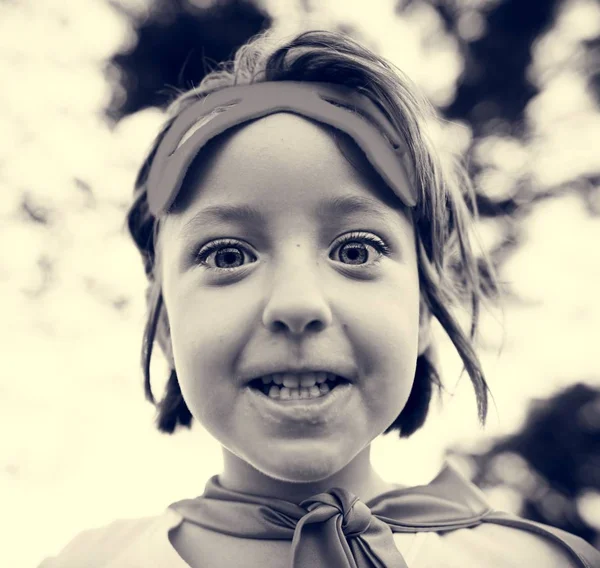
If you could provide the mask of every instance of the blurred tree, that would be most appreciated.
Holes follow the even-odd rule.
[[[596,37],[596,38],[586,41],[585,46],[586,50],[590,55],[587,61],[586,70],[589,77],[589,83],[596,100],[596,104],[600,106],[600,37]]]
[[[531,46],[537,38],[552,26],[557,10],[564,0],[531,0],[527,2],[516,0],[505,0],[501,2],[479,2],[480,10],[473,9],[474,4],[452,0],[435,0],[432,4],[439,12],[449,30],[459,39],[465,60],[465,66],[454,101],[444,111],[448,118],[465,120],[472,126],[475,136],[501,132],[512,133],[519,132],[522,126],[523,111],[531,98],[537,94],[537,88],[528,80],[526,72],[531,60]]]
[[[549,399],[533,402],[525,424],[518,433],[496,441],[486,452],[466,454],[475,470],[473,482],[483,489],[508,488],[520,495],[521,508],[517,513],[526,518],[555,526],[579,536],[596,546],[600,545],[600,534],[597,528],[600,514],[596,514],[596,527],[582,516],[580,504],[584,495],[600,491],[600,390],[579,383]],[[526,138],[528,134],[524,116],[526,106],[539,90],[528,78],[528,69],[532,61],[532,46],[552,25],[565,0],[534,0],[529,2],[490,0],[479,2],[477,11],[474,3],[455,0],[434,0],[430,3],[438,10],[450,32],[456,36],[464,56],[464,71],[458,85],[455,99],[443,112],[448,119],[464,121],[473,129],[473,140],[468,152],[471,175],[475,177],[485,168],[473,151],[481,139],[489,135]],[[512,218],[525,216],[539,201],[574,190],[579,191],[591,214],[598,214],[598,206],[593,197],[600,185],[600,172],[541,192],[523,183],[509,189],[505,197],[490,197],[477,187],[477,204],[481,217]],[[584,43],[589,65],[585,71],[590,89],[600,103],[600,74],[594,54],[600,46],[596,38]],[[502,242],[491,253],[497,267],[520,245],[519,234],[508,229]],[[411,2],[399,2],[400,10]]]
[[[237,49],[256,34],[269,28],[271,24],[271,18],[255,4],[248,0],[221,0],[217,3],[186,0],[154,0],[150,13],[141,21],[133,18],[134,30],[138,39],[134,48],[127,52],[114,54],[105,72],[118,76],[125,95],[119,98],[119,89],[115,91],[106,113],[109,119],[115,121],[145,108],[154,106],[164,108],[174,97],[175,89],[187,90],[199,82],[209,70],[205,63],[217,63],[231,59]],[[113,7],[122,12],[126,11],[116,3]],[[171,93],[165,86],[174,88]]]
[[[473,135],[470,146],[466,152],[466,161],[473,179],[478,180],[488,167],[477,153],[480,141],[490,136],[518,138],[527,143],[528,134],[524,114],[527,105],[539,91],[528,74],[532,58],[532,47],[554,25],[559,11],[570,0],[533,0],[525,2],[517,0],[427,0],[427,4],[435,8],[444,23],[446,30],[456,38],[464,58],[464,69],[458,83],[455,99],[441,111],[445,118],[465,123],[472,129]],[[501,224],[503,236],[495,247],[488,252],[494,265],[499,269],[521,243],[522,237],[518,221],[528,215],[538,202],[570,192],[579,194],[591,215],[600,215],[600,170],[545,189],[532,186],[532,181],[526,177],[518,180],[504,192],[491,196],[476,183],[476,204],[481,218],[493,218]],[[600,48],[600,40],[598,38],[583,42],[585,67],[584,72],[588,85],[596,100],[600,103],[600,72],[597,55]],[[424,0],[397,0],[396,10],[399,14]],[[482,264],[482,277],[485,282],[489,280]]]
[[[537,400],[532,402],[526,421],[518,433],[495,440],[484,452],[463,452],[455,448],[447,452],[456,459],[467,461],[473,471],[472,481],[485,491],[504,487],[518,493],[521,505],[518,514],[532,520],[552,525],[577,535],[598,547],[600,543],[600,509],[596,509],[595,527],[582,516],[582,501],[587,496],[596,495],[595,502],[600,502],[600,389],[583,384],[575,384],[547,400]]]

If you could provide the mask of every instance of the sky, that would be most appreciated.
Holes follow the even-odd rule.
[[[0,565],[33,566],[45,556],[56,552],[81,529],[104,524],[116,518],[160,513],[172,501],[202,493],[205,481],[222,467],[218,445],[199,427],[168,437],[153,430],[154,409],[143,399],[139,352],[144,319],[144,276],[139,256],[124,232],[123,218],[139,163],[164,115],[152,108],[126,118],[111,130],[100,115],[110,100],[111,85],[101,72],[102,65],[114,53],[136,42],[129,22],[103,0],[20,0],[0,3],[0,124],[0,241],[10,244],[0,250],[0,309],[5,324],[0,331],[4,365],[0,380],[0,422],[6,435],[0,440],[0,522],[12,529],[26,522],[36,537],[33,543],[18,532],[2,546]],[[439,469],[445,448],[456,443],[471,449],[491,437],[519,430],[531,399],[548,397],[577,380],[600,387],[600,364],[597,353],[600,324],[600,256],[594,243],[600,243],[600,221],[587,213],[580,200],[570,194],[541,204],[523,224],[525,244],[511,259],[501,275],[528,301],[483,314],[481,356],[494,398],[486,430],[478,429],[474,394],[447,340],[437,328],[446,385],[451,393],[433,411],[426,427],[406,442],[386,437],[373,443],[373,464],[387,480],[409,484],[429,481]],[[493,167],[482,182],[490,193],[501,193],[516,179],[529,175],[540,189],[568,182],[573,177],[598,170],[600,118],[578,68],[581,41],[600,33],[600,9],[593,1],[569,1],[554,28],[535,45],[530,75],[541,91],[526,108],[530,140],[487,139],[479,150]],[[370,3],[369,12],[360,1],[313,2],[314,12],[306,19],[292,1],[264,0],[281,34],[343,22],[355,25],[362,40],[401,67],[438,106],[451,102],[463,63],[454,39],[444,33],[434,10],[421,2],[401,18],[392,17],[393,2]],[[471,138],[465,125],[447,123],[435,134],[450,151],[462,152]],[[483,33],[478,15],[485,1],[463,0],[470,8],[460,30],[467,38]],[[492,222],[478,227],[484,248],[494,243],[499,234]],[[120,4],[142,15],[151,0],[121,0]],[[157,349],[152,375],[165,376],[166,366]],[[47,224],[28,222],[22,210],[23,200],[34,216],[47,219]],[[126,299],[122,310],[111,307]]]

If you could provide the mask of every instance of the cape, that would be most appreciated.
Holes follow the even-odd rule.
[[[421,550],[405,557],[409,568],[481,566],[488,568],[512,568],[521,567],[600,568],[600,552],[581,538],[556,528],[493,509],[487,502],[484,494],[448,462],[435,479],[426,485],[400,489],[381,495],[365,504],[374,518],[390,527],[395,539],[419,539],[424,543]],[[228,505],[216,475],[207,482],[205,493],[194,499],[183,500],[172,504],[161,515],[137,519],[119,519],[106,526],[85,531],[77,535],[57,556],[45,559],[37,568],[130,568],[143,566],[181,568],[188,566],[169,541],[169,532],[187,522],[217,526],[227,518],[227,506],[239,507],[239,494],[228,495],[234,499]],[[298,514],[308,516],[306,509],[300,512],[292,502],[280,501],[272,511],[281,507],[283,511],[274,516],[280,523],[281,536],[288,540],[295,527],[286,526],[286,518]],[[243,513],[236,520],[237,529],[230,524],[217,531],[228,535],[248,529],[259,534],[266,528]],[[438,551],[429,555],[431,544],[439,541]],[[347,541],[355,547],[360,538],[350,536]],[[480,553],[489,550],[493,559],[483,558]],[[210,507],[216,506],[219,513],[215,520]],[[508,531],[498,531],[493,527],[508,527]],[[531,550],[525,550],[525,542],[532,543]],[[330,496],[345,496],[335,490]],[[252,503],[257,497],[243,496]],[[244,518],[250,519],[249,526],[244,526]],[[269,507],[274,507],[273,500],[267,499]],[[382,564],[395,568],[397,564]],[[530,535],[534,540],[523,540]]]

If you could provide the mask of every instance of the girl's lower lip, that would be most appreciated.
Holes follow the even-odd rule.
[[[350,382],[338,385],[325,395],[312,399],[279,400],[270,398],[259,390],[247,385],[246,389],[250,402],[263,417],[272,421],[281,422],[287,422],[292,421],[305,423],[322,424],[328,422],[348,403],[353,386]]]

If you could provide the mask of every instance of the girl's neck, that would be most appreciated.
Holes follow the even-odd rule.
[[[237,456],[223,448],[224,467],[223,473],[219,475],[219,482],[227,489],[247,494],[280,499],[298,504],[308,498],[336,487],[340,487],[349,491],[365,503],[386,492],[405,487],[399,484],[390,483],[381,478],[373,468],[370,462],[370,446],[368,446],[345,467],[331,476],[321,481],[303,483],[282,481],[265,475]]]

